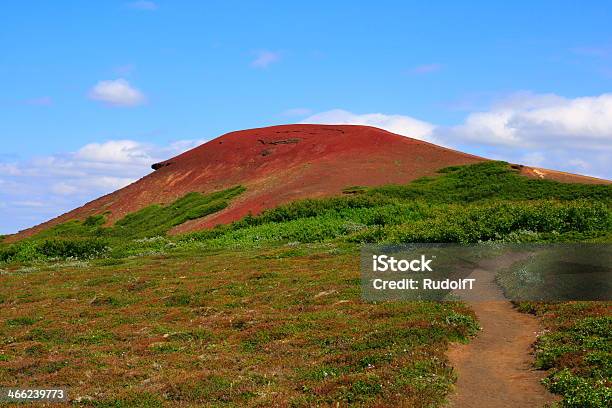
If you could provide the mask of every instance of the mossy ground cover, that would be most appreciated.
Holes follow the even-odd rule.
[[[225,226],[177,237],[168,237],[165,232],[174,225],[217,211],[243,190],[239,187],[207,196],[189,195],[168,206],[153,206],[128,216],[112,227],[104,227],[101,216],[65,223],[14,245],[2,245],[0,252],[2,321],[0,325],[0,378],[3,383],[67,385],[86,404],[101,406],[209,405],[300,406],[347,404],[382,406],[441,406],[454,378],[443,354],[449,341],[465,340],[478,328],[469,311],[459,303],[366,303],[360,300],[358,250],[362,242],[610,242],[612,238],[612,187],[561,183],[523,178],[506,163],[491,162],[442,170],[440,177],[422,179],[404,186],[347,189],[342,197],[295,202]],[[597,371],[609,358],[609,329],[594,347],[586,365],[573,366],[572,359],[554,359],[555,374],[546,385],[564,396],[569,407],[576,395],[610,392],[609,371]],[[551,344],[565,344],[564,331],[585,326],[577,319],[550,325]],[[590,380],[603,372],[609,379],[602,382]],[[609,319],[608,305],[602,313]]]
[[[470,312],[462,304],[426,302],[375,304],[360,301],[357,245],[315,244],[295,248],[285,246],[253,250],[198,251],[161,256],[132,258],[119,265],[71,266],[67,263],[43,266],[32,272],[11,267],[3,272],[0,294],[3,304],[0,325],[0,381],[3,385],[24,387],[38,385],[65,387],[86,406],[200,406],[206,404],[225,406],[303,406],[343,404],[430,406],[441,405],[454,378],[443,354],[449,341],[466,341],[478,328]]]
[[[550,370],[550,374],[545,380],[545,384],[551,391],[564,396],[561,406],[575,408],[608,407],[612,405],[612,306],[611,302],[579,302],[537,303],[523,302],[518,305],[521,310],[541,317],[545,330],[539,337],[535,345],[536,367],[541,369]]]

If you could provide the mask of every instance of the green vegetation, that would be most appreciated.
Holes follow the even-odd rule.
[[[119,220],[112,227],[105,227],[105,215],[91,216],[82,221],[74,220],[53,227],[43,231],[31,238],[23,240],[15,244],[0,246],[0,263],[21,262],[60,259],[89,259],[103,256],[122,257],[157,245],[155,238],[165,234],[170,229],[187,221],[209,215],[227,207],[229,201],[244,191],[244,187],[239,186],[205,195],[197,192],[190,193],[168,205],[152,205],[130,214]]]
[[[546,328],[545,332],[539,336],[536,346],[536,367],[552,371],[543,383],[553,392],[564,396],[561,406],[571,408],[600,408],[612,406],[612,388],[610,382],[612,375],[612,342],[610,338],[612,331],[612,308],[609,302],[524,303],[518,304],[522,310],[540,316]]]
[[[5,321],[0,327],[0,382],[9,385],[32,381],[70,385],[88,406],[230,405],[269,406],[363,405],[368,406],[441,406],[455,379],[444,355],[448,341],[466,341],[479,329],[472,313],[461,303],[403,302],[377,304],[360,301],[357,257],[360,242],[380,242],[610,242],[612,238],[612,186],[567,184],[525,178],[505,162],[489,162],[441,170],[440,176],[421,179],[407,185],[375,188],[348,187],[340,197],[295,202],[214,229],[173,237],[166,234],[175,225],[219,211],[244,190],[239,187],[207,195],[192,193],[167,206],[149,206],[107,227],[104,214],[62,224],[15,244],[0,244],[0,268],[4,280],[0,292]],[[549,329],[538,341],[537,366],[553,370],[545,385],[563,396],[565,407],[601,407],[610,405],[610,312],[608,304],[561,303],[557,304],[522,304],[521,309],[539,314]]]
[[[79,399],[81,405],[98,407],[135,406],[291,406],[302,407],[336,405],[395,406],[441,406],[455,378],[444,356],[448,341],[465,341],[479,329],[472,313],[461,303],[412,302],[375,304],[360,300],[357,246],[325,243],[302,245],[299,252],[283,246],[263,249],[215,250],[201,249],[178,256],[133,257],[118,266],[90,265],[85,269],[65,262],[38,264],[35,272],[24,273],[17,265],[7,266],[0,292],[4,300],[3,319],[0,323],[0,383],[11,386],[40,383],[68,388],[72,399]]]
[[[189,193],[168,206],[161,206],[153,205],[131,214],[116,222],[114,228],[115,234],[129,238],[141,238],[157,236],[164,234],[170,229],[187,221],[203,217],[219,211],[227,207],[229,201],[244,191],[244,187],[238,186],[229,189],[205,195],[198,193]]]
[[[239,247],[291,242],[306,243],[338,239],[353,242],[449,242],[470,243],[493,240],[512,242],[550,242],[609,239],[612,228],[612,186],[600,185],[567,184],[524,178],[504,162],[490,162],[468,166],[443,169],[441,177],[421,179],[405,186],[390,186],[363,190],[357,195],[314,200],[302,200],[267,211],[256,217],[247,217],[230,225],[181,237],[177,243],[184,246],[193,243],[213,247]]]
[[[46,230],[29,239],[0,250],[0,262],[60,258],[92,258],[101,256],[114,258],[151,253],[166,252],[169,248],[186,249],[197,247],[219,248],[264,246],[272,244],[324,242],[334,240],[353,242],[447,242],[470,243],[492,240],[510,242],[610,241],[612,228],[612,185],[569,184],[525,178],[505,162],[487,162],[474,165],[442,169],[440,177],[420,179],[406,185],[374,188],[350,187],[351,194],[340,197],[297,201],[227,225],[170,239],[165,235],[169,229],[186,221],[213,213],[227,206],[229,201],[245,189],[240,186],[208,195],[190,193],[167,206],[153,205],[128,215],[110,227],[103,227],[105,219],[102,214],[81,221],[71,221]]]

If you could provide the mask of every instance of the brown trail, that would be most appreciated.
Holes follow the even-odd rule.
[[[450,398],[449,406],[459,408],[502,408],[542,407],[557,400],[555,396],[551,394],[541,385],[540,381],[547,373],[533,369],[532,345],[535,341],[540,328],[538,320],[533,316],[518,312],[505,297],[495,282],[495,267],[503,267],[513,262],[513,256],[481,263],[480,268],[474,270],[471,276],[484,285],[481,295],[488,300],[467,302],[477,315],[482,329],[478,336],[468,344],[454,344],[449,351],[449,358],[458,375],[455,392]]]

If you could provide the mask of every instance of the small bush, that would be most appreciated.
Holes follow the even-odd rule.
[[[50,240],[44,241],[38,246],[37,251],[42,255],[48,258],[57,258],[64,259],[68,258],[83,259],[92,258],[100,255],[107,251],[107,246],[105,242],[94,239],[89,239],[87,240]]]

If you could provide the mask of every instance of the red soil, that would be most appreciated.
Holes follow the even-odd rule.
[[[173,229],[172,234],[193,231],[236,220],[250,213],[255,214],[283,203],[302,198],[337,195],[348,186],[372,186],[397,183],[406,183],[422,176],[433,175],[442,167],[480,162],[486,159],[452,150],[371,127],[348,125],[283,125],[228,133],[171,159],[154,165],[157,170],[130,185],[47,222],[16,234],[12,239],[24,238],[53,225],[73,219],[82,219],[90,215],[108,212],[109,224],[132,212],[155,203],[169,203],[191,191],[210,192],[241,184],[248,189],[227,208],[211,216],[185,223]],[[523,172],[530,176],[549,178],[549,174],[540,175],[524,167]],[[564,182],[571,175],[563,174]]]

